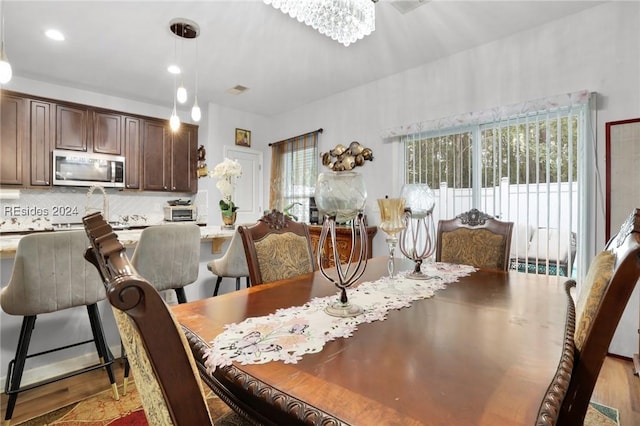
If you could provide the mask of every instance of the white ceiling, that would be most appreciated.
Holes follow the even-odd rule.
[[[594,1],[428,1],[406,13],[401,13],[392,0],[380,0],[376,5],[376,30],[369,36],[349,46],[345,47],[258,0],[237,1],[41,1],[3,0],[1,6],[5,21],[6,51],[13,68],[14,75],[162,105],[171,106],[174,81],[165,68],[174,60],[175,36],[169,31],[169,22],[174,18],[186,18],[197,22],[202,30],[198,40],[199,104],[213,103],[248,112],[271,116],[340,92],[575,13],[601,3]],[[195,40],[177,42],[178,58],[182,48],[186,87],[192,94],[195,78]],[[66,42],[55,42],[45,37],[44,30],[55,27],[65,34]],[[237,85],[247,86],[249,90],[240,95],[228,94],[226,90]]]

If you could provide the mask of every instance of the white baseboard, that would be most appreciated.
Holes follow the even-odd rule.
[[[24,386],[75,371],[98,363],[97,353],[91,352],[80,356],[23,371],[21,386]],[[120,344],[109,348],[116,358],[118,358],[121,350]],[[7,376],[0,377],[0,389],[4,390]]]

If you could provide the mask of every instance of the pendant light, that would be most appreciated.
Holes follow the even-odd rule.
[[[181,55],[180,66],[183,68],[182,56],[184,51],[183,46],[184,39],[194,39],[198,37],[200,30],[198,24],[190,20],[183,18],[175,18],[170,23],[170,31],[177,37],[181,38]],[[176,110],[176,101],[180,103],[185,103],[188,97],[186,88],[184,86],[184,69],[181,69],[181,78],[180,85],[176,90],[177,80],[177,76],[174,80],[174,103],[173,112],[170,121],[172,129],[175,131],[174,126],[179,127],[179,119]],[[197,105],[197,93],[192,111],[192,117],[195,121],[199,121],[201,117],[200,109]],[[197,90],[197,68],[196,70],[196,92]],[[196,51],[196,69],[197,67],[197,49]],[[175,45],[174,43],[174,58],[175,56]]]
[[[173,109],[172,114],[169,121],[171,130],[175,133],[180,127],[180,120],[177,114],[176,102],[176,98],[174,95],[173,102]],[[176,83],[176,77],[174,77],[174,94],[176,91],[175,92]]]
[[[196,37],[196,50],[195,73],[195,91],[194,102],[191,113],[192,120],[196,122],[199,122],[201,118],[201,111],[198,105],[197,92],[198,94],[198,42]]]
[[[188,96],[186,88],[184,86],[184,80],[182,71],[180,75],[181,80],[180,85],[177,89],[176,96],[177,101],[181,104],[186,103]],[[184,25],[182,28],[182,32],[180,44],[181,53],[180,54],[180,69],[184,68],[183,54],[184,48],[183,42],[184,38]]]
[[[5,35],[4,16],[2,16],[2,33],[0,43],[0,84],[4,85],[10,81],[12,77],[12,69],[7,57],[5,49]]]

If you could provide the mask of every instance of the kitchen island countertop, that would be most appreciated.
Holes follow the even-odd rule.
[[[201,242],[212,241],[212,253],[221,253],[221,248],[223,243],[232,236],[235,231],[234,229],[224,229],[219,226],[200,226]],[[10,234],[0,234],[0,258],[9,258],[14,256],[20,239],[26,235]],[[143,229],[124,229],[115,231],[121,242],[127,247],[132,247],[136,245]],[[69,230],[80,229],[84,228],[72,228],[58,229],[52,232],[65,232]]]

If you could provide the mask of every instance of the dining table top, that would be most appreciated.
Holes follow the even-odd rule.
[[[363,425],[531,425],[535,422],[540,404],[554,376],[561,356],[567,310],[567,300],[562,277],[493,270],[477,270],[436,292],[433,297],[414,301],[409,307],[390,311],[385,320],[359,324],[352,336],[328,341],[320,352],[304,354],[295,364],[281,361],[243,365],[238,362],[214,371],[215,380],[203,380],[210,386],[230,397],[232,403],[255,405],[268,418],[292,418],[301,423]],[[263,285],[171,307],[177,321],[184,326],[197,361],[202,362],[202,351],[230,324],[274,313],[277,309],[303,305],[311,299],[336,294],[336,288],[318,272]],[[360,282],[373,281],[387,274],[387,258],[379,257],[370,260]],[[411,270],[414,263],[397,258],[397,270]]]

